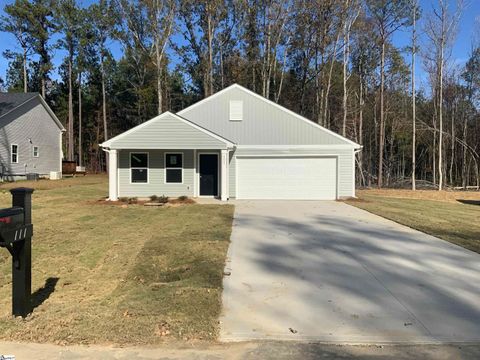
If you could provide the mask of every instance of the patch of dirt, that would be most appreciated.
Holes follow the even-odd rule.
[[[357,190],[357,195],[361,198],[364,196],[377,196],[399,198],[422,199],[449,202],[461,202],[466,200],[471,201],[480,201],[480,191],[450,191],[446,190],[442,191],[434,190],[417,190],[415,191],[403,189],[366,189],[364,190]]]
[[[172,204],[193,204],[197,203],[193,200],[194,199],[188,198],[184,199],[173,199],[169,200],[169,203]]]

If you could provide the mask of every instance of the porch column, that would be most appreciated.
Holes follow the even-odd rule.
[[[117,162],[118,164],[117,155],[117,150],[110,150],[106,153],[108,154],[109,174],[109,200],[112,201],[117,201],[118,199],[118,191],[117,187],[118,181],[117,177],[118,169]]]
[[[221,150],[221,201],[227,201],[229,196],[228,185],[229,163],[229,161],[228,150],[224,149],[226,150]]]

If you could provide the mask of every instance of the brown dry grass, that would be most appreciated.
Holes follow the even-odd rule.
[[[380,189],[376,190],[362,190],[357,192],[358,199],[347,200],[347,203],[373,213],[456,244],[476,252],[480,253],[480,192],[443,191],[427,190],[420,191]]]
[[[415,191],[403,189],[368,189],[364,190],[356,190],[357,195],[360,199],[366,196],[375,196],[399,198],[419,199],[440,201],[453,202],[457,202],[460,200],[476,200],[480,201],[480,191],[449,191],[427,190],[417,190]]]
[[[23,180],[25,181],[10,182],[0,183],[0,191],[6,191],[16,187],[28,187],[33,188],[37,190],[44,190],[57,189],[67,187],[75,187],[81,185],[86,185],[105,184],[108,178],[106,174],[92,174],[90,175],[64,178],[60,180],[53,180],[41,179],[37,181],[31,181]]]
[[[34,183],[44,190],[36,190],[33,197],[33,216],[35,231],[33,242],[33,282],[34,302],[39,304],[26,320],[12,319],[10,313],[11,289],[10,256],[6,250],[0,248],[0,340],[68,343],[137,344],[153,344],[174,340],[211,340],[216,338],[218,330],[218,317],[220,312],[223,269],[230,236],[233,206],[197,205],[154,208],[139,205],[117,206],[95,206],[95,202],[107,193],[106,177],[89,177]],[[10,206],[10,193],[0,193],[0,207]]]

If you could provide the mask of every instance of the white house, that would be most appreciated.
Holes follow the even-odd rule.
[[[115,200],[119,197],[147,197],[153,195],[203,197],[218,197],[222,200],[235,199],[301,199],[330,200],[355,196],[355,152],[360,151],[361,146],[239,85],[235,84],[175,114],[166,112],[101,144],[102,148],[109,153],[109,200]]]

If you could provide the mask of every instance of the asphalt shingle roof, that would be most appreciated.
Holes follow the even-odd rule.
[[[35,92],[30,92],[28,93],[0,93],[0,117],[22,104],[31,99],[39,95]]]

